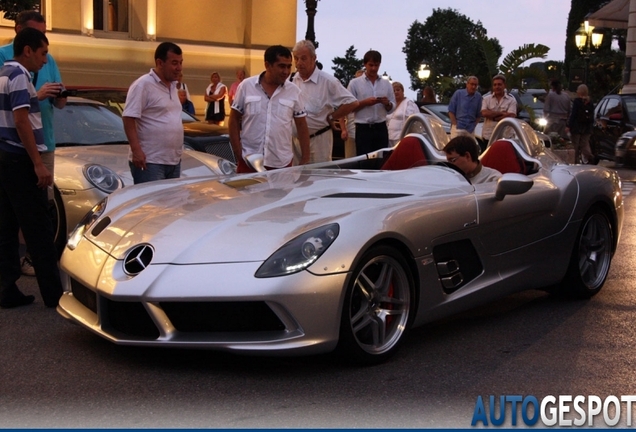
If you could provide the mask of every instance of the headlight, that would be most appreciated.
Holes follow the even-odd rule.
[[[255,276],[260,278],[273,277],[287,275],[299,272],[307,268],[313,263],[322,255],[338,236],[339,232],[339,225],[334,223],[311,230],[291,240],[283,246],[266,260],[256,272]]]
[[[219,159],[218,164],[218,166],[222,174],[226,175],[235,174],[236,172],[236,165],[226,159]]]
[[[67,247],[71,250],[75,249],[85,233],[95,222],[102,215],[105,210],[107,202],[107,198],[105,198],[92,208],[81,220],[70,235],[67,243]]]
[[[544,118],[542,117],[538,119],[538,125],[542,127],[548,126],[547,125],[547,120]]]
[[[122,187],[123,186],[123,182],[119,176],[110,168],[97,164],[84,165],[83,171],[86,178],[93,186],[104,192],[109,194]]]

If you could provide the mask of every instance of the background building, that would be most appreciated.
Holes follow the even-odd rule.
[[[217,70],[228,87],[234,81],[236,68],[245,68],[248,76],[263,71],[263,50],[271,45],[280,44],[291,48],[295,44],[297,0],[41,0],[41,10],[47,21],[47,36],[50,42],[50,51],[57,61],[66,85],[127,87],[138,77],[154,66],[153,54],[158,42],[171,41],[180,45],[184,52],[184,81],[188,86],[198,113],[204,110],[203,92],[209,83],[210,73]],[[0,44],[8,43],[14,36],[14,22],[2,19],[0,23]]]

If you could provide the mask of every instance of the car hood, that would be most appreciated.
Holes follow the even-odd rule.
[[[351,215],[367,212],[352,220],[354,224],[378,222],[383,225],[383,212],[395,211],[402,206],[411,206],[425,199],[446,200],[472,192],[474,188],[454,171],[444,167],[430,166],[401,171],[367,172],[340,170],[332,171],[295,168],[222,180],[181,180],[150,183],[122,190],[110,195],[106,213],[101,218],[109,217],[111,223],[96,236],[85,234],[89,240],[116,258],[121,259],[130,248],[141,243],[151,244],[155,249],[154,263],[207,263],[263,261],[286,242],[309,230],[329,223],[351,221]]]
[[[209,124],[205,122],[184,122],[183,124],[184,132],[185,136],[192,137],[215,136],[225,135],[229,134],[228,128],[225,126],[221,126],[214,124]]]

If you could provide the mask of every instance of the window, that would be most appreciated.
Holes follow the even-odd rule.
[[[129,0],[93,0],[93,28],[97,31],[120,32],[128,33],[129,29]]]

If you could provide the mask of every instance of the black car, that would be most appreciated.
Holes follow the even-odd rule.
[[[608,95],[602,98],[595,108],[594,120],[594,124],[590,141],[592,151],[598,159],[615,160],[617,148],[616,147],[617,141],[624,133],[636,130],[636,94],[621,94],[619,95]]]

